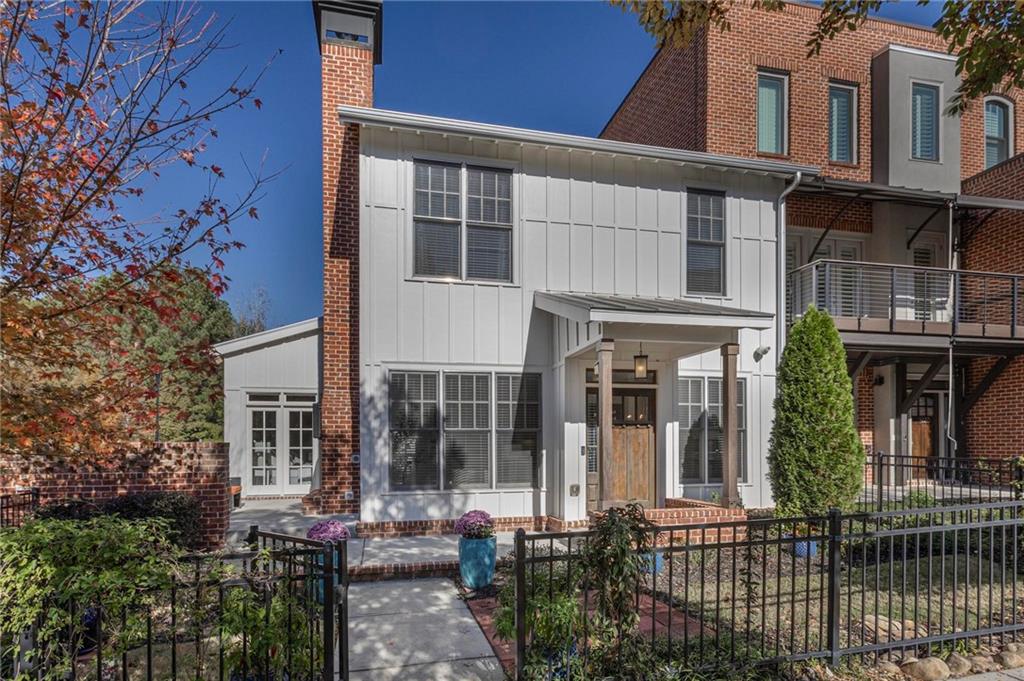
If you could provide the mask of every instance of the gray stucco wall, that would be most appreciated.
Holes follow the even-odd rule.
[[[891,46],[874,58],[872,65],[872,129],[873,181],[898,186],[952,192],[960,191],[960,118],[944,114],[960,82],[955,72],[955,60],[947,55]],[[940,117],[939,161],[911,159],[911,95],[914,82],[939,86],[943,113]]]

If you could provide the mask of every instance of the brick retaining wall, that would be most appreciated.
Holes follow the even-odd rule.
[[[223,545],[229,520],[230,502],[228,491],[228,445],[224,443],[162,443],[144,447],[135,446],[105,458],[73,461],[37,455],[31,457],[8,455],[0,456],[0,490],[11,490],[18,485],[39,487],[42,503],[70,498],[103,499],[135,493],[155,491],[186,492],[196,497],[201,505],[201,533],[204,548],[217,548]]]

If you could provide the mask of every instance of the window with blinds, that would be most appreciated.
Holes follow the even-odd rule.
[[[498,487],[538,487],[541,431],[541,378],[539,374],[497,374],[496,379],[496,433],[497,451],[496,462]]]
[[[417,372],[391,372],[389,380],[389,420],[391,441],[390,484],[392,490],[436,489],[439,482],[439,467],[438,446],[439,442],[438,377],[437,373]]]
[[[939,161],[939,119],[940,111],[939,86],[915,83],[912,86],[911,119],[911,154],[913,159]]]
[[[724,261],[725,239],[724,194],[691,190],[687,194],[687,241],[686,264],[687,293],[719,296],[724,295]]]
[[[844,163],[854,163],[856,120],[856,88],[852,86],[832,83],[829,87],[829,161]]]
[[[446,489],[490,488],[491,469],[490,374],[475,374],[447,373],[444,377],[444,471]]]
[[[415,276],[506,282],[512,282],[512,172],[507,170],[417,160],[414,165],[414,245],[413,272]],[[461,211],[465,200],[465,216]],[[463,241],[465,253],[463,264]]]
[[[1010,141],[1010,109],[1007,103],[999,100],[991,99],[985,101],[985,169],[989,168],[1007,159],[1009,155]]]
[[[722,378],[679,377],[677,385],[677,414],[679,426],[680,482],[684,484],[716,484],[722,482],[722,452],[724,434],[722,420]],[[737,402],[738,460],[739,482],[746,482],[748,478],[747,454],[746,379],[741,378],[737,380]]]
[[[389,377],[389,423],[391,444],[390,487],[394,491],[437,489],[528,488],[540,485],[541,438],[541,378],[539,374],[444,373],[440,378],[444,387],[439,393],[439,373],[395,370]]]
[[[782,155],[786,153],[787,95],[787,78],[784,74],[772,73],[759,73],[757,81],[757,148],[759,152]]]

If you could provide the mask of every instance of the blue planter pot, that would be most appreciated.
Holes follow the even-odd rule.
[[[653,553],[648,553],[643,556],[644,563],[643,570],[644,574],[652,574],[656,575],[660,573],[664,566],[664,553],[651,552]]]
[[[796,556],[802,558],[815,557],[818,552],[818,543],[815,541],[802,540],[793,542],[793,551]],[[791,535],[787,535],[787,537],[791,537]]]
[[[476,590],[490,585],[493,580],[496,558],[496,537],[492,537],[480,539],[472,539],[460,536],[459,545],[459,552],[460,572],[463,584],[469,589]]]

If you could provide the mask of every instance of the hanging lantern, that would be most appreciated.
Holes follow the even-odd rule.
[[[640,349],[640,354],[634,355],[634,377],[638,380],[646,379],[648,370],[648,356],[642,352],[642,343]]]

